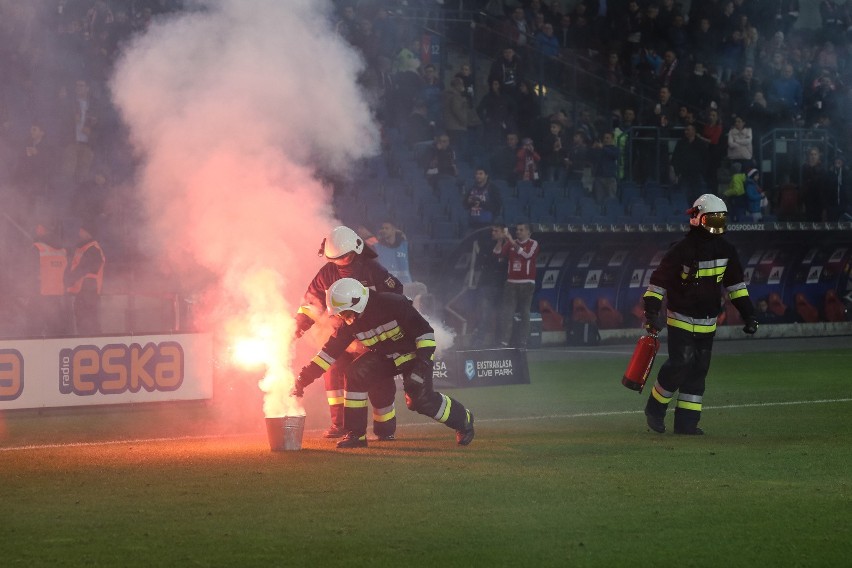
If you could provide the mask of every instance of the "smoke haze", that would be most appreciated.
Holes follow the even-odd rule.
[[[266,402],[268,416],[288,410],[277,408],[291,382],[293,317],[302,294],[322,261],[315,256],[320,241],[336,223],[333,217],[330,190],[316,178],[317,169],[342,173],[353,161],[378,151],[378,132],[356,80],[363,62],[332,30],[329,2],[314,0],[209,0],[195,4],[192,11],[153,24],[147,33],[134,39],[118,62],[111,86],[114,100],[130,130],[130,138],[142,161],[137,184],[146,206],[145,244],[166,253],[177,271],[195,264],[212,274],[217,285],[206,296],[215,300],[205,318],[213,331],[224,331],[228,337],[251,337],[268,346],[263,362],[269,370],[262,384],[273,395]]]

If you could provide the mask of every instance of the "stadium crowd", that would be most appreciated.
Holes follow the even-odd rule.
[[[651,187],[688,196],[717,189],[748,221],[747,180],[760,184],[760,213],[777,219],[835,221],[850,213],[850,178],[843,153],[850,148],[852,1],[820,0],[821,25],[814,30],[798,27],[798,0],[706,0],[683,3],[672,0],[492,0],[435,2],[431,0],[341,0],[333,2],[334,31],[362,54],[366,65],[359,78],[384,132],[382,167],[387,185],[411,181],[403,165],[412,163],[426,184],[417,202],[437,201],[448,186],[452,202],[430,221],[449,221],[446,235],[427,232],[426,238],[457,239],[467,227],[466,190],[473,187],[475,170],[500,183],[507,222],[519,187],[576,186],[603,211],[607,203],[618,202],[625,215],[637,201],[653,207]],[[182,0],[1,0],[0,9],[0,190],[6,200],[1,225],[4,249],[40,223],[64,235],[66,246],[77,236],[67,219],[97,227],[107,257],[136,254],[134,236],[126,232],[138,209],[132,187],[134,160],[125,130],[109,97],[108,79],[123,44],[158,18],[190,6]],[[758,147],[763,135],[780,128],[793,130],[787,151],[768,173]],[[382,208],[373,216],[345,221],[377,231],[379,223],[391,219],[414,240],[422,234],[407,225],[402,211]],[[560,203],[551,202],[543,220],[528,209],[511,212],[533,223],[557,219]],[[354,198],[369,202],[375,179],[367,176],[345,185],[357,188]],[[568,218],[584,214],[578,202],[568,209]],[[553,100],[570,100],[572,104],[554,108]],[[766,172],[757,182],[751,171]],[[406,212],[424,219],[424,211]]]

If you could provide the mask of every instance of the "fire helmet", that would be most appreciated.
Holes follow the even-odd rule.
[[[697,227],[702,227],[712,234],[721,234],[725,232],[727,216],[727,207],[723,200],[716,196],[711,194],[702,194],[694,203],[692,208],[686,212],[691,215],[690,225]]]
[[[360,314],[365,310],[369,296],[369,290],[357,280],[352,278],[342,278],[333,283],[327,290],[326,295],[326,304],[328,313],[333,316],[339,314],[344,311],[350,310]]]
[[[364,248],[364,240],[360,237],[351,229],[345,226],[338,226],[332,230],[328,237],[323,242],[321,248],[321,252],[327,259],[337,259],[351,252],[360,254]]]

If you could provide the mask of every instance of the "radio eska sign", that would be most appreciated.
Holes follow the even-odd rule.
[[[525,349],[494,349],[463,351],[448,353],[436,360],[433,370],[433,380],[447,382],[456,387],[471,387],[496,386],[514,384],[530,384],[526,353]]]

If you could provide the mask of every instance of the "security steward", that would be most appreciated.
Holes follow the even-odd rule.
[[[744,322],[743,333],[755,334],[758,325],[744,279],[742,266],[735,249],[722,235],[726,229],[727,207],[721,199],[711,194],[703,194],[687,212],[690,216],[690,232],[666,253],[657,269],[652,273],[649,286],[644,295],[645,329],[655,335],[660,331],[659,316],[664,296],[667,296],[668,359],[661,367],[645,408],[647,423],[650,429],[659,433],[665,432],[664,418],[669,403],[678,390],[674,422],[674,434],[701,435],[705,432],[698,427],[718,316],[721,311],[720,286],[724,287],[732,303],[740,313]]]
[[[346,372],[345,419],[346,436],[337,444],[337,448],[352,448],[367,447],[367,398],[384,401],[392,400],[394,375],[402,374],[407,407],[446,425],[455,430],[457,444],[467,446],[474,438],[473,414],[458,401],[433,389],[432,375],[433,357],[436,346],[433,328],[414,307],[407,297],[391,293],[373,292],[354,279],[344,278],[334,283],[327,292],[328,313],[341,319],[343,323],[326,342],[322,349],[301,371],[291,392],[293,396],[302,397],[305,388],[329,368],[356,338],[368,349],[349,366]]]
[[[353,278],[372,290],[403,294],[403,285],[376,260],[377,254],[350,228],[338,225],[323,242],[318,252],[319,256],[324,256],[328,261],[317,273],[307,289],[302,303],[296,315],[296,338],[300,337],[322,318],[326,310],[326,291],[336,281],[344,277]],[[331,416],[331,426],[323,435],[327,438],[339,438],[344,436],[344,376],[347,368],[359,352],[358,346],[354,344],[350,351],[341,354],[325,375],[325,388]],[[378,440],[386,441],[395,439],[396,422],[394,401],[395,383],[388,404],[380,404],[371,398],[373,409],[373,430]],[[336,327],[341,322],[335,317],[331,324]]]
[[[29,305],[29,320],[32,334],[39,336],[55,336],[67,334],[68,329],[65,302],[65,292],[64,277],[68,262],[66,249],[59,246],[54,233],[39,223],[36,227],[33,242],[35,265],[32,271],[36,285],[30,290],[32,294]]]

